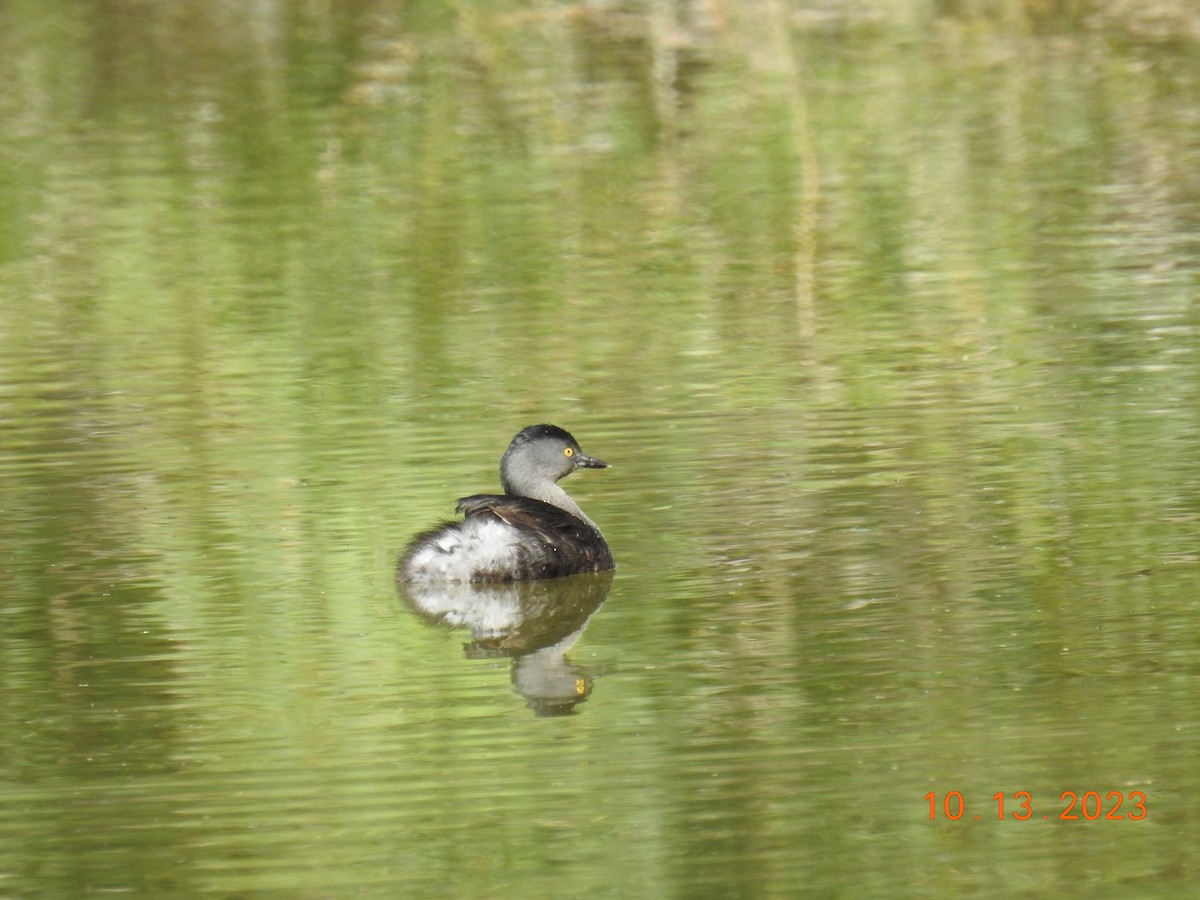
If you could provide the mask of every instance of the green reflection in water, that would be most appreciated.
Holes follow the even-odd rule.
[[[86,20],[54,3],[10,6],[0,35],[0,313],[0,531],[6,591],[0,631],[0,892],[78,896],[91,891],[202,893],[709,896],[1187,893],[1199,843],[1186,800],[1196,793],[1197,383],[1195,58],[1191,14],[1164,3],[1136,13],[1103,3],[1085,23],[1011,3],[1002,22],[962,16],[824,17],[803,4],[646,4],[626,12],[363,3],[338,8],[92,5]],[[518,426],[558,420],[615,467],[602,482],[574,486],[620,561],[610,594],[564,662],[593,678],[578,715],[558,721],[531,715],[510,659],[463,652],[472,633],[428,627],[394,596],[395,551],[465,494],[496,488],[495,458]],[[991,821],[992,793],[1028,790],[1053,819],[1063,790],[1147,792],[1148,822]],[[929,822],[924,793],[962,791],[981,822]]]

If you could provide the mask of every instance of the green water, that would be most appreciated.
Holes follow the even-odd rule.
[[[1186,6],[980,5],[637,2],[624,5],[382,3],[135,4],[0,3],[0,721],[0,897],[161,896],[737,897],[1194,896],[1200,862],[1200,471],[1200,32]],[[518,428],[545,420],[564,426],[614,467],[563,483],[606,533],[619,567],[609,581],[460,597],[449,619],[396,592],[392,567],[411,535],[452,514],[455,497],[497,488],[497,458]],[[1064,791],[1121,795],[1123,819],[1061,819]],[[951,822],[941,799],[957,790],[968,809]]]

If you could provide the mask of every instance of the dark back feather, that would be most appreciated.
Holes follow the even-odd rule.
[[[519,557],[516,571],[477,574],[477,581],[502,581],[550,578],[579,573],[604,571],[615,567],[608,545],[599,531],[570,513],[550,504],[527,497],[479,494],[458,499],[455,507],[468,519],[480,516],[491,517],[521,531],[527,539],[519,542]]]

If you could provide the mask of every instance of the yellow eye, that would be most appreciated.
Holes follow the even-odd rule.
[[[574,454],[574,449],[570,447],[566,447],[563,451],[564,455],[571,458]]]

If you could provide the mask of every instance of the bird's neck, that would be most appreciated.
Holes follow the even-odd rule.
[[[505,491],[510,494],[526,497],[544,502],[559,508],[582,520],[595,530],[599,530],[595,523],[587,516],[576,502],[555,482],[542,479],[525,481],[510,479],[506,479],[504,485]]]

